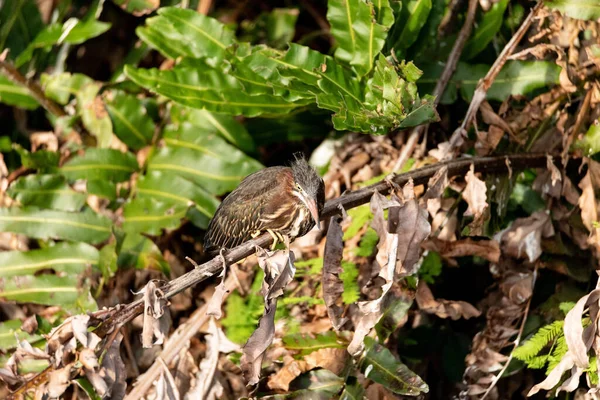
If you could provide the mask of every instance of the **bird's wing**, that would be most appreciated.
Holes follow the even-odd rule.
[[[285,174],[289,174],[288,168],[282,167],[274,167],[259,171],[245,178],[236,189],[225,198],[217,210],[209,225],[205,240],[207,247],[212,248],[219,247],[232,248],[249,239],[252,233],[263,230],[265,221],[260,217],[270,210],[269,201],[280,195],[282,179],[285,179]]]

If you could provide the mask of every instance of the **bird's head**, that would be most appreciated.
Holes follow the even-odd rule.
[[[324,190],[324,182],[314,169],[309,165],[304,157],[296,155],[296,159],[292,162],[291,167],[294,179],[294,186],[292,189],[293,195],[297,196],[308,209],[319,230],[320,228],[320,214],[323,208],[325,199]]]

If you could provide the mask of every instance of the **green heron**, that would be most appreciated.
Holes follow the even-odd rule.
[[[247,176],[234,191],[223,200],[209,224],[205,239],[205,249],[210,252],[224,248],[232,248],[265,231],[270,233],[276,239],[285,237],[292,239],[305,235],[316,225],[320,228],[319,219],[324,203],[324,182],[303,157],[297,157],[290,167],[275,166],[267,168]]]

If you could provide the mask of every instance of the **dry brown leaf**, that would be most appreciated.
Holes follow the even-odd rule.
[[[213,316],[217,319],[220,319],[222,315],[222,305],[225,297],[229,292],[225,285],[225,281],[226,267],[224,267],[219,275],[221,279],[220,284],[215,287],[215,290],[208,304],[207,311],[207,315]]]
[[[99,371],[99,374],[106,384],[107,388],[106,396],[111,399],[118,400],[123,399],[125,395],[127,386],[126,381],[127,376],[124,363],[120,355],[120,345],[123,338],[122,334],[119,332],[102,358],[102,364]]]
[[[529,262],[533,262],[539,258],[542,253],[542,238],[550,237],[554,235],[554,229],[550,218],[548,214],[542,211],[538,211],[529,217],[517,219],[513,223],[501,236],[501,245],[502,249],[506,254],[516,258],[527,258]]]
[[[327,313],[335,330],[339,331],[348,319],[341,317],[344,311],[344,307],[341,303],[341,295],[344,290],[343,283],[339,275],[343,272],[341,264],[344,250],[343,235],[339,217],[333,216],[330,220],[325,246],[322,278],[323,296],[327,309]]]
[[[441,299],[435,299],[426,282],[421,280],[418,285],[415,299],[420,309],[425,312],[430,314],[434,314],[441,318],[450,318],[454,320],[461,318],[467,319],[480,316],[482,313],[469,303],[462,301],[452,301]]]
[[[159,358],[160,365],[162,365],[161,373],[159,379],[155,383],[155,398],[158,400],[180,400],[180,395],[175,383],[175,381],[172,375],[169,370],[168,366]]]
[[[424,248],[435,251],[445,258],[450,258],[470,256],[477,256],[494,263],[498,263],[500,256],[500,251],[499,242],[492,240],[474,240],[470,238],[453,241],[445,241],[438,238],[432,237],[425,242]],[[455,261],[453,265],[457,265]]]
[[[264,270],[265,274],[262,286],[261,293],[265,300],[265,310],[259,322],[259,326],[253,333],[243,348],[240,364],[244,377],[250,386],[258,383],[263,359],[266,351],[271,344],[275,334],[275,326],[274,322],[277,300],[277,298],[283,294],[284,289],[293,278],[295,273],[294,258],[294,253],[286,249],[273,252],[268,252],[261,248],[257,248],[257,255],[259,266]]]
[[[71,369],[75,364],[69,364],[61,368],[57,369],[50,372],[47,388],[47,393],[50,398],[60,398],[61,396],[66,390],[70,384],[71,379],[70,377],[71,373]]]
[[[427,216],[427,211],[420,207],[415,199],[411,199],[400,206],[390,207],[388,220],[390,231],[398,235],[397,261],[395,269],[395,278],[415,274],[418,267],[418,262],[420,255],[422,242],[429,236],[431,229]]]
[[[486,193],[486,184],[475,175],[474,170],[474,165],[472,164],[470,169],[465,178],[466,183],[467,183],[462,195],[463,199],[467,202],[468,208],[464,214],[466,216],[472,216],[476,219],[482,216],[483,212],[488,205],[486,201],[487,196]]]
[[[441,197],[449,183],[448,178],[448,170],[446,165],[437,170],[434,176],[429,179],[427,190],[420,200],[420,204],[425,206],[432,218],[435,216],[441,207]]]
[[[143,293],[144,305],[142,341],[143,348],[150,348],[154,345],[162,344],[169,329],[169,321],[165,314],[168,310],[169,303],[164,294],[156,285],[153,281],[149,281],[143,290],[134,294]],[[156,341],[152,342],[154,337],[156,337]]]

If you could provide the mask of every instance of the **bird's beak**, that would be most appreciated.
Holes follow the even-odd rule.
[[[302,196],[305,204],[309,210],[313,219],[315,222],[317,229],[321,230],[319,215],[317,206],[315,200],[306,196]]]

